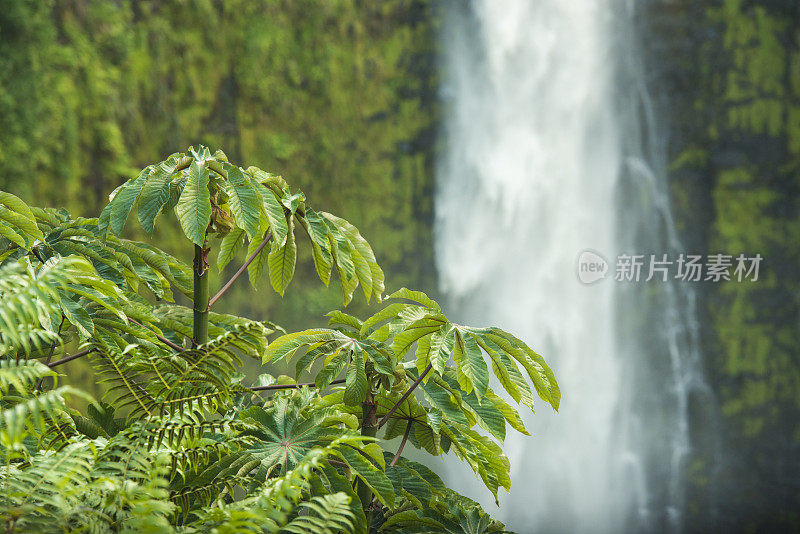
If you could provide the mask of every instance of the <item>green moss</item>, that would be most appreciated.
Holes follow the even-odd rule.
[[[699,289],[705,368],[720,407],[722,447],[739,465],[728,474],[717,470],[719,512],[739,528],[746,524],[758,531],[785,530],[796,523],[796,514],[788,514],[785,503],[796,502],[797,494],[785,481],[800,478],[800,434],[795,427],[800,415],[800,271],[800,98],[800,12],[790,3],[742,0],[718,0],[701,4],[683,1],[674,13],[697,39],[691,46],[690,71],[680,73],[688,82],[672,100],[670,112],[679,134],[673,141],[670,167],[671,191],[677,225],[687,242],[700,253],[763,256],[758,282],[705,283]],[[695,450],[688,467],[689,493],[711,507],[697,459],[714,463],[717,449]],[[701,531],[705,513],[702,506],[691,513]],[[709,530],[718,530],[720,524],[707,524]]]

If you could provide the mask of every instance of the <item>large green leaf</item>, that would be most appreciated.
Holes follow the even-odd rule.
[[[356,448],[348,447],[342,447],[338,451],[357,477],[365,482],[383,505],[392,508],[395,498],[394,490],[391,482],[383,471],[378,467],[364,454]],[[366,506],[368,503],[361,503]]]
[[[16,244],[24,248],[29,248],[29,243],[32,244],[34,240],[43,240],[44,237],[36,222],[35,218],[28,205],[16,196],[0,190],[0,234],[7,238]]]
[[[425,395],[425,399],[435,408],[440,410],[445,417],[449,418],[453,422],[467,426],[473,425],[467,418],[460,402],[455,401],[455,395],[451,395],[450,391],[438,384],[436,380],[428,380],[420,386]]]
[[[129,215],[129,214],[141,192],[147,177],[152,169],[152,166],[148,166],[141,171],[136,178],[128,181],[118,190],[116,194],[110,202],[109,225],[111,229],[115,234],[120,235]]]
[[[463,332],[458,328],[455,329],[455,339],[452,357],[457,367],[459,373],[458,378],[461,389],[470,394],[474,390],[479,399],[482,398],[488,386],[488,379],[489,375],[487,366],[480,348],[475,340],[470,336],[465,336]]]
[[[12,226],[1,220],[0,221],[0,236],[4,237],[13,243],[23,248],[27,248],[28,244],[25,238],[21,233],[16,231]]]
[[[351,246],[351,255],[357,276],[368,301],[373,292],[379,302],[382,298],[382,293],[384,289],[384,273],[377,263],[373,252],[369,244],[354,226],[346,220],[328,213],[323,212],[321,215],[334,224],[348,240]]]
[[[351,246],[349,242],[333,224],[328,222],[328,238],[331,249],[332,257],[338,273],[342,292],[343,302],[346,306],[352,300],[353,294],[359,283],[358,279],[350,252]]]
[[[18,197],[10,193],[4,191],[0,191],[0,204],[4,205],[13,212],[17,213],[29,221],[35,222],[35,218],[29,206]]]
[[[433,308],[440,312],[441,310],[440,306],[436,302],[421,291],[410,290],[406,288],[402,288],[394,292],[387,297],[387,299],[405,299],[419,304],[428,308]]]
[[[359,339],[357,335],[349,335],[337,330],[327,329],[311,329],[304,331],[285,335],[278,338],[271,343],[264,353],[264,362],[277,361],[290,358],[303,348],[308,346],[308,351],[297,361],[297,370],[298,374],[308,368],[316,361],[320,359],[324,360],[323,368],[318,375],[317,387],[325,387],[344,370],[349,358],[362,363],[356,367],[352,362],[347,372],[352,374],[348,382],[354,389],[351,394],[359,397],[366,392],[366,370],[358,371],[358,367],[369,364],[375,373],[388,376],[393,374],[396,363],[388,349],[381,344],[370,339]]]
[[[138,218],[143,228],[147,233],[151,233],[154,227],[155,221],[162,208],[168,201],[170,197],[170,183],[176,167],[176,158],[171,158],[153,167],[147,178],[142,188],[138,204]]]
[[[254,186],[244,172],[237,166],[228,164],[223,166],[227,171],[227,180],[224,184],[224,190],[228,197],[228,205],[236,226],[244,230],[252,240],[259,232],[259,222],[262,209],[259,196]]]
[[[248,258],[258,251],[258,253],[251,263],[248,268],[248,276],[251,283],[254,287],[260,282],[267,273],[269,269],[269,256],[270,248],[266,246],[262,247],[259,252],[258,249],[266,235],[261,239],[251,240],[248,245],[247,254]]]
[[[283,207],[270,189],[262,185],[258,190],[262,201],[263,216],[266,217],[269,226],[272,231],[275,243],[281,246],[285,243],[288,235],[289,229]]]
[[[361,351],[353,351],[352,360],[347,367],[344,400],[345,404],[355,406],[359,405],[365,400],[369,387],[365,371],[363,355]]]
[[[210,221],[212,212],[210,198],[210,192],[208,188],[209,178],[209,173],[205,163],[194,160],[190,163],[188,179],[175,210],[185,235],[196,245],[203,246],[205,239],[205,233]]]
[[[316,270],[321,281],[327,286],[329,283],[332,270],[333,260],[330,242],[328,238],[328,229],[318,214],[311,208],[306,209],[305,217],[300,218],[301,223],[306,230],[312,245],[312,255]]]
[[[485,352],[491,357],[493,372],[509,395],[517,402],[521,402],[533,410],[533,397],[527,382],[516,365],[506,354],[501,348],[488,338],[474,335],[470,333]]]
[[[542,358],[525,344],[508,333],[496,328],[489,329],[472,329],[473,332],[478,332],[484,337],[492,341],[506,353],[521,364],[527,372],[539,396],[557,410],[560,403],[560,391],[552,371]]]
[[[269,271],[270,281],[274,289],[282,296],[286,288],[290,282],[293,276],[297,257],[297,252],[292,225],[290,223],[286,241],[283,245],[278,245],[269,252]]]
[[[224,268],[235,256],[243,241],[244,230],[238,228],[234,228],[221,240],[219,253],[217,259],[217,269],[221,272]],[[256,243],[257,248],[258,243]]]
[[[283,473],[292,468],[313,448],[326,445],[338,437],[348,435],[350,431],[332,427],[323,426],[323,422],[330,413],[328,409],[311,409],[309,394],[296,393],[277,395],[270,407],[265,409],[259,406],[252,406],[242,411],[241,418],[255,424],[254,428],[246,433],[255,436],[257,440],[249,451],[265,465],[280,465]]]
[[[273,362],[277,362],[285,358],[289,358],[302,348],[308,345],[329,341],[347,342],[351,339],[338,331],[326,329],[311,329],[303,331],[287,334],[280,337],[273,341],[267,348],[263,355],[263,363]]]
[[[336,349],[326,358],[322,369],[317,374],[315,380],[315,387],[321,390],[328,387],[333,380],[337,378],[342,371],[347,367],[348,361],[350,356],[348,352]]]
[[[448,323],[447,318],[440,314],[430,315],[426,315],[408,325],[400,332],[395,335],[392,346],[393,352],[399,357],[405,354],[416,341],[423,337],[434,333],[444,328]]]

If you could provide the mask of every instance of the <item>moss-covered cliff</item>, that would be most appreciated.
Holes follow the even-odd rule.
[[[712,2],[681,1],[656,5],[647,17],[660,45],[650,47],[661,68],[652,84],[668,96],[671,161],[670,175],[673,202],[685,241],[694,252],[763,255],[758,282],[706,284],[699,287],[707,377],[717,396],[723,437],[722,448],[697,451],[691,479],[690,523],[700,531],[712,526],[741,531],[772,531],[800,525],[800,302],[800,3],[766,0],[716,0]]]

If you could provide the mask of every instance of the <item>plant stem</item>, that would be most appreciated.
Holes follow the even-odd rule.
[[[432,368],[432,364],[428,364],[428,365],[420,375],[417,380],[413,383],[409,389],[400,399],[386,414],[377,425],[377,428],[381,428],[388,420],[393,414],[400,406],[411,394],[421,382],[426,375]]]
[[[195,245],[195,251],[193,267],[194,274],[193,333],[194,345],[200,345],[205,344],[208,340],[208,315],[209,295],[207,255],[210,250],[204,246]]]
[[[247,388],[253,391],[265,391],[287,389],[292,389],[301,387],[306,386],[314,387],[315,383],[311,383],[289,384],[276,384],[261,386],[255,386]],[[331,382],[331,385],[345,383],[346,379],[336,379]]]
[[[266,245],[272,236],[272,232],[270,230],[266,236],[258,247],[238,270],[209,302],[207,307],[209,308],[224,294],[235,281],[249,266]]]
[[[152,333],[163,343],[177,351],[180,352],[186,350],[182,347],[174,343],[168,339],[154,332]],[[143,328],[150,330],[144,325],[133,319],[129,317],[129,321]]]
[[[57,344],[55,341],[51,346],[47,357],[44,365],[49,365],[52,359],[53,354]],[[45,377],[41,377],[36,386],[36,390],[41,390],[45,379]],[[59,334],[61,328],[59,326]],[[63,318],[62,320],[62,326],[63,324]]]
[[[413,420],[409,420],[403,437],[399,447],[396,454],[390,463],[390,466],[394,466],[400,457],[409,436],[411,428],[413,424]]]
[[[96,350],[92,347],[76,353],[72,355],[66,356],[54,362],[47,364],[49,368],[52,368],[71,361],[86,355]]]
[[[53,355],[58,342],[54,342],[51,346],[47,357],[44,365],[49,365],[52,360]],[[41,390],[44,383],[46,377],[41,377],[37,384],[36,390]],[[60,335],[65,319],[63,315],[58,328],[57,334]]]
[[[362,402],[362,417],[361,436],[375,437],[378,429],[377,420],[377,404],[370,393],[364,402]],[[372,492],[368,485],[359,479],[357,486],[356,491],[364,509],[367,519],[369,525],[371,518],[370,506],[373,497]]]

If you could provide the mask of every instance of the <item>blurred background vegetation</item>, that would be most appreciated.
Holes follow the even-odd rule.
[[[37,206],[65,206],[75,215],[96,216],[111,190],[142,167],[197,142],[225,150],[232,161],[276,172],[305,192],[312,206],[339,214],[354,223],[371,243],[387,274],[388,291],[408,284],[428,291],[436,289],[432,255],[433,174],[437,121],[436,35],[438,19],[435,0],[304,0],[64,1],[5,0],[0,15],[0,186]],[[699,287],[705,369],[718,402],[722,429],[703,424],[713,417],[697,410],[693,427],[698,448],[690,472],[691,513],[699,531],[712,513],[747,519],[749,529],[800,524],[800,357],[800,46],[800,3],[773,0],[649,1],[645,16],[647,66],[670,129],[670,177],[673,205],[688,253],[762,254],[762,279],[756,284],[703,284]],[[254,294],[243,280],[218,308],[276,322],[290,329],[322,323],[322,314],[339,305],[338,289],[326,290],[316,282],[307,257],[283,300],[265,285]],[[177,225],[161,223],[152,241],[189,262],[192,253],[178,238]],[[722,462],[715,441],[721,436],[729,453]],[[365,303],[356,297],[355,312]]]
[[[435,21],[427,1],[392,0],[372,3],[357,0],[209,1],[13,0],[0,10],[0,189],[12,191],[34,205],[66,207],[73,215],[98,216],[109,192],[140,169],[194,143],[223,149],[232,161],[245,166],[254,165],[283,176],[294,187],[302,190],[314,208],[336,213],[354,223],[371,242],[387,273],[388,291],[410,284],[428,289],[433,285],[431,237],[434,129],[436,124]],[[284,300],[264,286],[254,295],[243,282],[223,300],[217,309],[275,321],[289,329],[320,322],[324,313],[340,305],[339,294],[313,281],[311,259],[305,258]],[[193,251],[179,239],[175,218],[161,223],[156,236],[130,235],[151,241],[190,263]],[[233,261],[225,279],[238,267]]]

